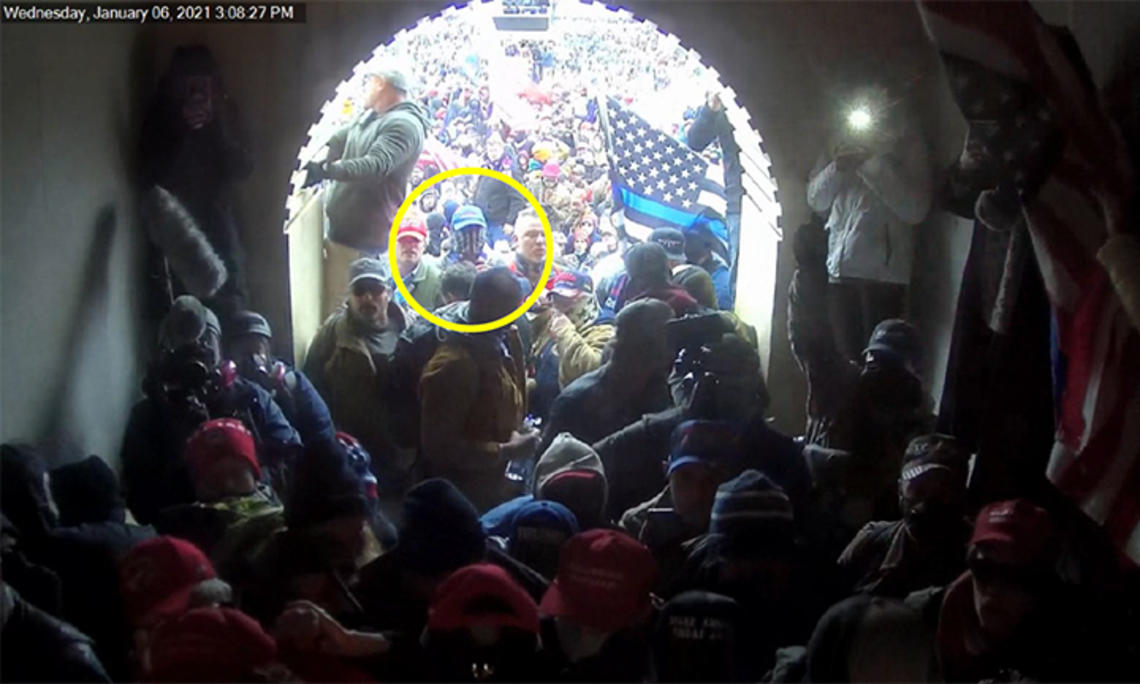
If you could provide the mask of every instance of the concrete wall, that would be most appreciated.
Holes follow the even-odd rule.
[[[2,30],[3,55],[2,164],[3,193],[0,247],[0,440],[46,440],[116,459],[128,410],[139,392],[140,344],[141,233],[135,225],[129,163],[133,131],[137,125],[135,96],[135,27],[84,27],[5,24]]]

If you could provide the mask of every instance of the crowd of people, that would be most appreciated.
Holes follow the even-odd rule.
[[[220,313],[190,294],[174,298],[161,324],[140,400],[128,416],[117,473],[97,455],[67,464],[29,444],[2,445],[2,681],[1099,681],[1140,679],[1136,568],[1067,500],[1028,483],[1003,497],[978,497],[971,449],[954,436],[937,432],[923,373],[924,343],[914,325],[892,314],[891,294],[909,280],[909,263],[892,263],[890,232],[920,220],[932,193],[917,172],[900,179],[886,145],[840,145],[812,175],[807,202],[823,216],[795,231],[786,334],[809,391],[803,433],[795,438],[774,429],[767,415],[771,390],[762,372],[756,332],[725,305],[727,264],[712,257],[708,235],[671,226],[631,245],[611,221],[604,153],[590,99],[573,73],[661,92],[683,63],[621,61],[610,50],[648,49],[661,36],[632,32],[603,48],[598,37],[507,45],[504,58],[524,61],[540,102],[537,129],[515,128],[479,84],[487,65],[445,53],[419,63],[448,85],[412,104],[404,74],[383,71],[369,81],[369,113],[330,144],[338,153],[309,170],[351,209],[359,176],[397,177],[410,164],[367,142],[368,135],[413,150],[425,109],[436,141],[528,183],[564,241],[543,284],[546,246],[539,214],[506,185],[479,177],[442,185],[404,217],[389,248],[414,306],[397,289],[386,259],[361,255],[348,270],[343,304],[320,326],[299,368],[274,355],[273,325],[255,310]],[[540,286],[538,300],[510,323],[476,333],[435,326],[418,309],[455,324],[488,324],[509,317]],[[862,303],[859,321],[835,325],[835,290]],[[372,198],[389,209],[400,181]],[[864,237],[881,226],[885,246]],[[454,43],[469,29],[453,23]]]
[[[812,394],[806,446],[774,430],[764,416],[769,398],[754,340],[735,316],[700,304],[672,279],[668,244],[684,236],[664,230],[623,256],[629,282],[611,319],[591,318],[600,307],[587,274],[559,272],[537,307],[515,323],[487,333],[451,333],[409,316],[395,299],[386,263],[367,257],[353,263],[344,306],[321,327],[300,370],[274,357],[271,324],[255,311],[233,317],[225,331],[212,311],[188,294],[177,299],[161,327],[159,345],[124,440],[122,480],[97,456],[52,470],[36,448],[3,446],[3,674],[6,681],[297,681],[600,681],[1097,680],[1135,677],[1134,611],[1121,598],[1119,580],[1071,539],[1074,527],[1063,508],[1024,498],[990,502],[975,511],[966,492],[970,454],[951,436],[934,434],[917,365],[923,349],[912,326],[895,318],[876,325],[859,363],[844,359],[826,322],[824,233],[808,225],[798,233],[789,332]],[[511,268],[458,262],[417,284],[417,297],[437,299],[436,315],[467,324],[497,320],[519,306],[531,283]],[[400,264],[422,255],[428,231],[412,221],[399,232]]]
[[[688,51],[667,44],[663,34],[638,22],[623,22],[617,32],[600,31],[596,21],[560,20],[559,38],[492,40],[492,46],[469,16],[459,13],[442,17],[395,41],[385,59],[410,68],[410,81],[418,86],[414,100],[429,115],[428,140],[411,179],[412,188],[441,170],[466,166],[491,169],[508,175],[528,188],[539,202],[551,223],[557,265],[589,273],[596,283],[616,269],[624,237],[622,216],[612,197],[605,140],[597,102],[598,94],[621,93],[628,104],[656,107],[661,100],[698,97],[654,122],[682,141],[706,102],[700,84],[708,83],[704,67]],[[485,257],[505,264],[519,243],[518,214],[528,203],[519,193],[503,184],[479,177],[462,176],[436,183],[417,202],[429,232],[428,254],[438,257],[459,252],[461,239],[452,220],[455,208],[472,203],[483,212]],[[344,125],[365,107],[351,95],[345,99],[341,116],[325,124],[331,128]],[[731,298],[727,261],[724,266],[718,293],[728,309]],[[714,140],[699,150],[710,163],[721,164],[719,144]]]

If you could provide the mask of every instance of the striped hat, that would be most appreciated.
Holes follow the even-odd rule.
[[[722,484],[718,489],[712,509],[709,532],[723,536],[730,547],[739,547],[738,542],[745,542],[745,548],[752,548],[761,552],[767,547],[775,545],[783,547],[794,541],[794,516],[791,502],[782,489],[764,474],[756,470],[750,469],[743,472],[737,477]]]

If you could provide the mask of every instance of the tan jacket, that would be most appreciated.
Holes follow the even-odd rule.
[[[534,324],[534,341],[532,345],[532,354],[536,357],[553,337],[559,361],[559,385],[564,388],[579,377],[600,367],[603,361],[604,351],[614,336],[615,329],[612,323],[591,323],[578,330],[573,326],[566,326],[560,329],[556,336],[549,326],[549,314],[535,319]]]
[[[442,343],[424,369],[420,380],[421,415],[433,418],[422,423],[421,438],[424,458],[430,475],[450,479],[482,512],[504,500],[507,482],[504,475],[506,465],[499,453],[500,444],[509,441],[514,430],[520,427],[526,412],[524,355],[516,331],[512,328],[506,336],[510,357],[504,357],[485,340],[466,336],[453,336]]]
[[[385,389],[398,336],[404,327],[404,318],[395,302],[389,304],[390,329],[379,333],[365,333],[355,330],[345,310],[336,312],[324,323],[311,344],[303,369],[327,404],[336,427],[355,436],[371,454],[374,463],[382,472],[391,469],[395,475],[407,470],[415,458],[411,450],[398,450],[392,437]]]

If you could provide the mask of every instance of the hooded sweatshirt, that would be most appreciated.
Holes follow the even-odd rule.
[[[537,463],[535,470],[535,493],[539,498],[543,498],[543,490],[555,476],[572,471],[587,471],[596,472],[604,483],[605,472],[600,458],[593,448],[566,432],[557,435]]]
[[[426,112],[417,103],[406,101],[397,104],[380,115],[369,109],[347,127],[335,133],[329,141],[329,158],[337,160],[328,164],[327,174],[333,181],[326,200],[326,210],[330,223],[329,237],[337,243],[366,252],[375,253],[387,251],[389,230],[396,212],[406,196],[408,180],[422,149],[429,122]]]
[[[535,500],[551,500],[566,506],[586,528],[599,517],[599,511],[589,510],[587,499],[595,498],[594,505],[603,510],[608,488],[601,459],[591,447],[568,433],[560,433],[539,459],[535,467],[535,486],[533,494],[523,495],[501,504],[484,513],[480,518],[484,529],[489,536],[507,537],[515,516],[528,503]],[[597,474],[597,497],[575,496],[573,500],[560,495],[559,491],[550,491],[549,485],[557,476],[574,472]]]

